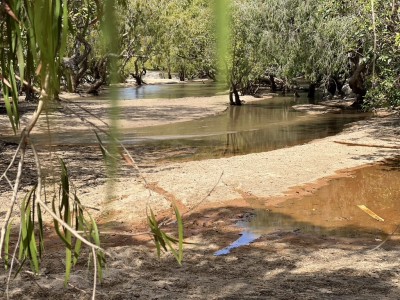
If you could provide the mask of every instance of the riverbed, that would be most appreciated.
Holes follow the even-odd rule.
[[[323,221],[328,217],[328,223],[341,222],[360,214],[365,222],[379,222],[351,203],[336,216],[325,207],[329,202],[338,212],[345,202],[322,196],[332,191],[319,192],[333,180],[346,176],[350,178],[366,165],[373,164],[397,156],[400,145],[398,137],[400,120],[396,116],[388,118],[376,118],[359,121],[345,128],[338,134],[268,151],[193,161],[153,162],[137,170],[121,158],[121,167],[111,191],[106,181],[101,152],[97,145],[53,143],[51,156],[45,143],[38,149],[42,158],[54,164],[44,164],[44,174],[57,168],[57,157],[64,157],[80,198],[98,220],[103,234],[102,245],[111,253],[103,284],[98,287],[98,299],[126,299],[132,296],[141,299],[202,299],[206,294],[208,299],[288,299],[371,299],[399,299],[400,284],[398,236],[391,233],[395,215],[389,215],[373,206],[374,202],[354,201],[354,205],[364,204],[384,219],[383,229],[374,230],[365,236],[359,235],[356,223],[350,236],[329,234],[333,230]],[[120,106],[124,113],[122,130],[192,120],[202,116],[210,117],[227,110],[226,95],[202,98],[154,99],[135,101],[123,101]],[[63,253],[58,252],[61,246],[52,238],[47,241],[47,258],[43,262],[45,273],[34,278],[36,284],[18,278],[11,287],[12,299],[22,299],[28,294],[30,298],[43,299],[54,298],[65,299],[73,294],[77,297],[86,298],[85,291],[90,291],[92,278],[84,264],[78,265],[71,278],[72,286],[65,291],[63,287]],[[145,217],[148,204],[160,218],[171,217],[171,203],[177,204],[183,216],[185,227],[185,256],[183,266],[179,268],[170,254],[165,254],[158,260],[147,235],[137,236],[137,232],[146,232]],[[262,223],[269,224],[255,241],[249,245],[233,249],[229,255],[215,257],[214,253],[228,246],[238,238],[243,229],[237,226],[238,222],[249,224],[252,229]],[[61,132],[74,130],[79,134],[88,131],[77,118],[63,110],[57,110],[52,121]],[[70,107],[94,108],[98,117],[86,116],[96,124],[106,127],[97,117],[106,122],[108,106],[103,103],[74,99]],[[1,151],[2,169],[10,158],[15,145],[7,143]],[[32,184],[35,173],[31,171],[32,155],[29,151],[25,185]],[[274,221],[267,213],[289,216],[291,208],[295,209],[292,215],[281,220],[296,220],[290,223]],[[140,148],[133,142],[126,147],[140,161]],[[2,208],[7,207],[9,192],[3,192],[0,203]],[[174,236],[177,226],[171,223],[164,228]],[[340,188],[349,190],[351,185],[339,184]],[[314,233],[319,228],[327,228],[326,232]],[[319,199],[309,200],[305,197],[314,195]],[[257,99],[245,98],[248,104]],[[388,238],[382,246],[370,252]]]

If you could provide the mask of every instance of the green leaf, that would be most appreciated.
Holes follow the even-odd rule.
[[[181,265],[183,258],[183,225],[182,218],[176,206],[174,206],[174,211],[177,219],[178,227],[178,235],[179,237],[178,240],[167,234],[160,228],[155,216],[151,208],[150,209],[150,217],[148,214],[147,218],[150,229],[153,235],[154,241],[156,246],[158,258],[161,254],[161,247],[165,251],[170,251],[174,256],[179,264]],[[173,245],[178,244],[178,249],[177,251]]]
[[[5,106],[7,113],[8,116],[14,132],[16,135],[17,126],[15,122],[13,111],[10,100],[8,95],[9,91],[5,84],[3,86],[3,94]]]
[[[8,224],[7,229],[5,234],[4,249],[5,254],[4,255],[5,268],[7,271],[9,264],[9,250],[10,234],[12,226],[12,219]]]
[[[103,253],[98,251],[96,251],[96,258],[95,258],[97,265],[98,277],[100,282],[102,281],[103,277],[103,273],[102,271],[105,260],[105,257]],[[96,246],[100,247],[100,234],[96,223],[94,219],[90,216],[91,223],[92,227],[92,231],[91,235],[94,241],[95,245],[98,245]]]
[[[59,227],[60,227],[59,222],[55,219],[53,219],[54,224],[54,228],[57,234],[67,247],[72,248],[72,246],[65,238],[64,233],[62,233]],[[55,198],[54,196],[52,203],[52,209],[55,214],[57,214],[57,212],[55,204]]]
[[[179,244],[178,242],[179,249],[178,262],[181,263],[183,259],[183,244],[184,234],[183,221],[179,211],[175,204],[173,207],[176,216],[178,227],[178,238]]]
[[[42,257],[44,250],[44,229],[42,217],[42,213],[41,208],[39,204],[37,204],[37,211],[38,221],[39,231],[38,229],[39,237],[39,257]]]

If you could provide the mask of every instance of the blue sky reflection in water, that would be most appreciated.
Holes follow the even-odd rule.
[[[221,256],[229,254],[233,249],[243,246],[249,245],[261,236],[260,234],[254,233],[250,231],[243,231],[241,234],[240,238],[235,241],[230,245],[229,246],[218,251],[213,254],[216,256]]]

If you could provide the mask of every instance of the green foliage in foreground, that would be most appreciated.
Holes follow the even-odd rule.
[[[96,246],[100,247],[99,231],[96,223],[94,220],[81,204],[76,194],[76,191],[71,189],[67,167],[61,159],[61,181],[58,200],[57,202],[54,196],[52,203],[53,212],[59,215],[61,219],[71,227],[84,236],[88,241],[93,242]],[[64,243],[66,247],[66,258],[65,262],[66,266],[65,283],[66,285],[69,279],[72,267],[77,263],[81,251],[82,241],[73,237],[72,233],[67,229],[62,227],[57,220],[54,220],[54,227],[57,234]],[[96,256],[95,258],[97,266],[99,280],[102,281],[102,271],[105,261],[104,252],[96,250]]]
[[[182,218],[179,211],[175,205],[173,207],[178,227],[178,240],[169,235],[164,231],[162,230],[160,225],[157,220],[151,208],[150,211],[150,215],[147,216],[148,223],[154,239],[157,250],[157,254],[160,258],[161,254],[161,250],[164,250],[166,253],[169,249],[174,256],[177,261],[181,266],[183,258],[183,223]],[[178,250],[175,249],[173,245],[178,244]]]
[[[39,275],[40,269],[40,265],[44,251],[44,238],[43,215],[39,204],[35,203],[35,193],[38,192],[36,185],[25,197],[21,204],[21,217],[20,221],[21,227],[21,237],[19,245],[19,251],[18,260],[20,264],[16,275],[20,272],[25,262],[29,261],[33,272]],[[54,196],[52,202],[52,210],[57,215],[67,224],[82,235],[87,240],[100,247],[99,231],[96,223],[80,202],[75,191],[71,186],[69,179],[68,171],[65,164],[61,159],[61,173],[58,197]],[[65,286],[68,282],[72,268],[76,264],[81,253],[82,241],[74,237],[71,232],[54,219],[54,227],[57,234],[66,247],[65,272]],[[96,260],[99,280],[102,280],[102,271],[105,261],[104,253],[100,250],[96,250]],[[11,223],[7,234],[5,252],[5,263],[7,269],[10,264],[9,241],[10,243]]]

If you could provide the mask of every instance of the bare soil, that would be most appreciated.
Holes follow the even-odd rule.
[[[379,242],[361,237],[345,238],[283,230],[263,235],[250,245],[236,249],[226,256],[214,256],[215,251],[227,246],[239,237],[241,230],[235,223],[252,219],[255,209],[283,201],[296,195],[296,201],[301,201],[301,195],[315,192],[319,185],[328,183],[331,178],[344,175],[342,171],[375,163],[399,154],[399,117],[392,116],[358,122],[340,134],[301,145],[269,152],[217,159],[176,163],[161,162],[156,158],[162,158],[163,153],[152,153],[146,156],[143,149],[129,148],[137,162],[141,174],[121,159],[121,165],[113,185],[107,183],[101,152],[98,147],[85,145],[41,145],[39,150],[49,187],[57,174],[57,157],[62,157],[66,162],[81,199],[97,219],[103,232],[102,245],[112,256],[108,257],[104,280],[97,288],[97,299],[400,299],[400,256],[399,239],[395,234],[377,250],[371,251]],[[47,246],[40,275],[32,275],[27,268],[10,284],[10,299],[91,299],[92,273],[89,269],[86,252],[72,275],[69,287],[63,288],[64,265],[62,247],[48,224]],[[169,123],[214,114],[226,109],[226,96],[197,99],[167,100],[122,102],[123,114],[122,126],[128,128]],[[185,257],[182,266],[178,265],[171,254],[164,254],[158,259],[145,222],[146,207],[151,206],[161,220],[172,215],[171,203],[177,204],[182,212],[185,226]],[[55,127],[67,130],[88,130],[75,118],[65,118],[67,111],[58,109],[52,116]],[[4,170],[16,146],[11,138],[0,136],[0,171]],[[29,151],[23,182],[23,190],[34,184],[35,174],[33,168],[32,155]],[[96,115],[106,120],[107,106],[101,103],[89,103],[75,98],[74,102],[89,109],[95,107]],[[10,196],[9,187],[1,181],[0,218],[4,218]],[[5,298],[6,274],[3,267],[0,272],[0,298]],[[7,117],[0,115],[3,136],[7,133]],[[170,223],[163,228],[172,234],[176,233],[176,224]],[[99,119],[93,118],[97,125],[106,127]],[[42,135],[43,125],[36,133]],[[29,117],[29,108],[23,119]],[[14,178],[13,168],[9,177]]]

